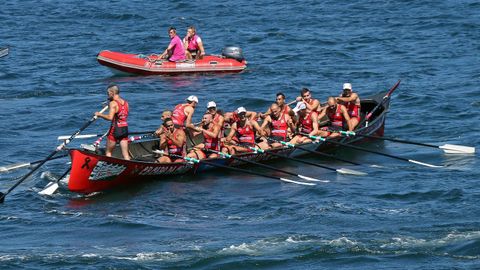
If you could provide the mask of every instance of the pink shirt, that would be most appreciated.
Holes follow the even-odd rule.
[[[173,52],[171,57],[168,59],[171,61],[185,60],[186,59],[185,50],[182,43],[181,39],[177,36],[179,35],[175,35],[171,40],[169,46]]]

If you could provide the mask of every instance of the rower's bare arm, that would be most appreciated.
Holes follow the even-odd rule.
[[[104,119],[110,121],[112,121],[116,112],[118,111],[118,106],[116,102],[115,101],[111,101],[109,104],[109,112],[108,114],[104,114],[97,112],[95,114],[96,116]]]
[[[177,136],[172,136],[172,138],[171,138],[174,144],[178,147],[182,147],[185,141],[186,137],[185,132],[182,130],[178,130]]]
[[[218,137],[220,129],[221,128],[217,125],[214,125],[213,129],[212,131],[205,129],[202,128],[203,135],[204,134],[206,134],[211,137]]]
[[[317,113],[313,113],[311,114],[312,126],[312,132],[308,135],[318,135],[319,125],[318,121],[319,117],[318,119],[318,115]]]
[[[260,128],[263,131],[266,127],[271,121],[271,117],[269,115],[267,116],[266,117],[262,123],[262,124]],[[254,122],[258,124],[256,121],[251,121]]]
[[[319,120],[323,118],[324,116],[325,118],[326,112],[326,108],[320,112],[319,113],[317,116],[318,121]]]
[[[230,131],[227,137],[226,138],[226,142],[230,142],[235,134],[236,133],[237,125],[236,123],[233,123],[230,129]]]
[[[286,118],[287,124],[292,132],[296,131],[295,130],[295,126],[292,119],[289,115],[286,115]]]
[[[257,113],[252,111],[248,111],[246,114],[246,116],[249,120],[254,121],[255,121],[255,119],[257,115]]]
[[[318,109],[320,105],[320,102],[316,99],[314,99],[312,104],[310,105],[311,104],[306,104],[307,108],[311,111],[314,111]]]
[[[358,97],[359,96],[355,93],[353,93],[348,97],[342,97],[344,96],[337,97],[337,101],[338,100],[345,102],[348,102],[355,101]]]
[[[350,117],[347,110],[345,106],[341,105],[341,109],[343,116],[346,121],[350,121]]]
[[[194,111],[192,107],[187,107],[184,112],[188,115],[187,116],[185,123],[185,126],[186,128],[195,129],[195,127],[192,123],[192,118]]]
[[[252,128],[253,126],[255,130],[258,131],[261,136],[265,136],[265,132],[261,126],[260,128],[260,124],[259,126],[258,122],[254,121],[250,121],[252,126]],[[268,118],[270,118],[269,116]],[[263,124],[262,125],[263,127]]]
[[[217,123],[219,127],[223,127],[224,125],[225,119],[224,117],[220,115]]]

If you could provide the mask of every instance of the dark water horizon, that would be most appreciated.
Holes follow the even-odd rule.
[[[0,123],[3,131],[0,140],[0,166],[45,158],[58,144],[57,135],[70,135],[102,107],[106,86],[117,83],[132,109],[129,118],[130,130],[151,130],[160,125],[160,112],[181,102],[191,94],[197,95],[202,109],[211,99],[228,112],[242,105],[250,110],[263,111],[281,90],[292,101],[302,87],[308,87],[322,102],[330,95],[338,95],[344,82],[350,82],[362,98],[386,90],[401,78],[402,82],[393,95],[384,131],[388,136],[441,145],[447,143],[479,147],[480,5],[478,1],[227,1],[220,3],[206,1],[178,2],[119,1],[6,1],[0,10],[0,47],[9,46],[10,55],[0,58]],[[436,149],[375,140],[364,146],[386,153],[446,166],[435,169],[342,148],[335,154],[365,165],[357,168],[338,161],[311,157],[307,159],[337,168],[344,167],[368,172],[366,176],[341,175],[319,168],[284,161],[272,164],[283,169],[328,179],[329,183],[306,187],[230,172],[216,172],[143,183],[129,188],[88,196],[74,194],[62,189],[50,198],[36,194],[54,177],[69,167],[67,158],[49,162],[12,192],[0,207],[0,233],[3,238],[0,254],[1,269],[99,269],[313,269],[324,268],[347,269],[478,269],[480,260],[479,155],[447,155]],[[96,55],[103,49],[144,54],[162,52],[168,44],[168,26],[176,26],[182,37],[191,24],[196,26],[209,54],[220,54],[225,45],[241,46],[248,63],[247,70],[239,74],[214,74],[167,76],[116,76],[96,62]],[[0,176],[0,191],[5,191],[28,171],[22,170]],[[83,133],[105,133],[109,123],[98,120]],[[71,147],[93,141],[75,140]],[[371,168],[368,164],[379,164],[381,168]]]

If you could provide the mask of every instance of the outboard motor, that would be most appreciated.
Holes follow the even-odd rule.
[[[231,58],[241,62],[244,60],[243,54],[241,48],[233,46],[227,46],[229,47],[225,47],[222,51],[222,56],[223,56],[227,58]]]

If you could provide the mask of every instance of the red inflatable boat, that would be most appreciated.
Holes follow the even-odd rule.
[[[242,72],[246,67],[246,61],[241,54],[241,49],[234,47],[227,47],[221,55],[205,55],[203,59],[193,60],[186,60],[182,62],[171,62],[167,60],[158,59],[158,55],[129,54],[118,52],[114,52],[106,50],[100,52],[97,57],[98,62],[102,65],[109,67],[115,73],[123,74],[154,75],[186,73],[227,72]],[[231,54],[232,51],[237,54]]]

